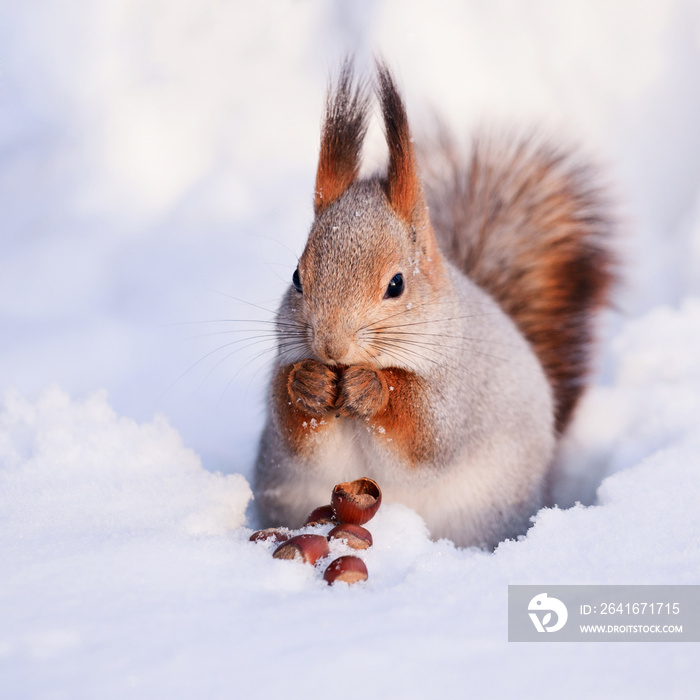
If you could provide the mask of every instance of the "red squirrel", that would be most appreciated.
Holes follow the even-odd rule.
[[[566,151],[534,139],[476,140],[467,156],[443,133],[434,143],[421,147],[421,165],[411,136],[405,105],[388,68],[378,62],[376,85],[389,155],[386,173],[362,179],[359,175],[361,150],[368,123],[371,93],[355,76],[348,60],[327,99],[314,196],[314,223],[276,318],[278,351],[270,384],[268,413],[255,468],[254,493],[262,524],[298,527],[313,508],[325,501],[336,483],[368,475],[381,485],[385,502],[403,502],[423,517],[433,538],[448,537],[459,545],[493,546],[525,532],[534,513],[545,504],[546,486],[558,440],[569,422],[589,373],[596,313],[609,302],[615,271],[611,219],[602,189],[596,185],[591,168]]]

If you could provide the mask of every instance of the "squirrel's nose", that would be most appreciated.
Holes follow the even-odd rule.
[[[315,339],[316,340],[314,349],[321,361],[328,363],[340,363],[347,355],[350,348],[350,344],[349,340],[339,335],[329,334]]]

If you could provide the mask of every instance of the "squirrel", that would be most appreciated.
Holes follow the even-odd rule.
[[[433,538],[449,538],[459,546],[493,547],[528,530],[532,516],[547,503],[548,484],[558,441],[570,421],[590,370],[596,313],[609,303],[617,266],[611,236],[613,226],[603,188],[595,183],[594,170],[571,153],[533,138],[476,139],[467,157],[444,132],[420,152],[414,147],[404,102],[388,66],[377,61],[376,86],[389,156],[386,174],[360,178],[361,148],[368,125],[371,93],[365,82],[356,79],[351,59],[345,61],[327,97],[315,186],[314,219],[307,242],[276,317],[277,353],[270,383],[268,409],[252,483],[261,524],[300,527],[306,515],[327,497],[335,483],[367,476],[380,483],[385,502],[402,502],[422,516]]]

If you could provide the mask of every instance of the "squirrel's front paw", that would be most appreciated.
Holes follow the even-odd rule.
[[[339,386],[340,391],[337,406],[339,415],[366,418],[373,417],[385,407],[389,399],[389,387],[383,372],[367,365],[363,366],[350,366],[344,370]]]
[[[287,386],[289,394],[296,406],[313,415],[323,415],[334,407],[338,396],[337,375],[331,368],[314,360],[306,360],[293,364],[288,376]]]

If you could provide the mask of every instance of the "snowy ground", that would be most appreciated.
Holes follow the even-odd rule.
[[[696,644],[509,644],[505,639],[508,583],[700,583],[700,32],[700,4],[689,0],[481,2],[210,2],[206,0],[74,0],[0,5],[0,388],[5,394],[0,411],[0,681],[2,698],[44,698],[341,697],[695,697],[700,679]],[[560,508],[540,512],[526,539],[502,544],[493,555],[429,540],[418,517],[399,506],[383,508],[372,525],[376,546],[366,555],[371,578],[363,587],[328,589],[310,567],[272,560],[264,546],[247,543],[250,470],[261,422],[267,354],[256,336],[288,282],[309,226],[319,122],[326,78],[348,49],[366,66],[376,48],[395,66],[418,126],[435,108],[457,129],[486,123],[538,125],[581,143],[604,165],[619,203],[627,277],[615,315],[607,318],[599,377],[583,403],[566,443],[557,492]]]

